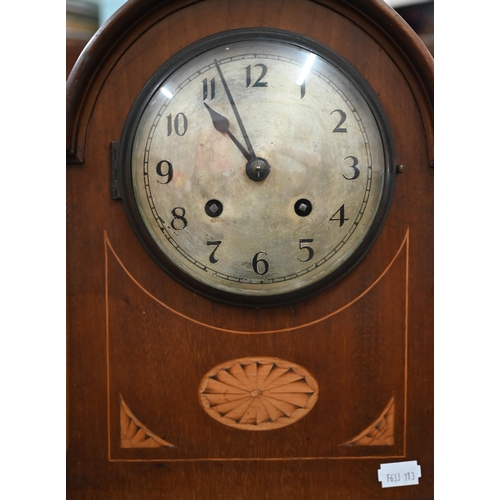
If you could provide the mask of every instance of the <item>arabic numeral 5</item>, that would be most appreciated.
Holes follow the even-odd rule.
[[[307,256],[304,258],[295,257],[300,261],[303,262],[307,262],[311,260],[312,259],[314,255],[314,251],[312,247],[308,245],[314,241],[313,239],[300,239],[299,242],[299,249],[307,251]]]

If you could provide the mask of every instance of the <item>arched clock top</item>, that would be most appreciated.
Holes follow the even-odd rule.
[[[100,28],[82,51],[67,80],[67,116],[66,139],[67,163],[72,164],[84,164],[85,152],[88,125],[101,87],[119,59],[150,29],[164,18],[200,2],[190,2],[182,0],[168,0],[161,2],[153,0],[129,0],[112,15]],[[367,33],[382,50],[386,51],[407,80],[413,91],[424,116],[432,115],[433,101],[433,58],[421,40],[398,14],[384,2],[376,0],[353,0],[348,2],[331,0],[305,2],[285,1],[278,2],[291,9],[296,8],[292,3],[304,9],[325,8],[351,21],[356,28]],[[270,18],[260,19],[262,26],[299,30],[301,26],[294,26],[285,18]],[[244,18],[233,20],[231,28],[256,26],[260,21],[247,14]],[[161,47],[166,59],[188,44],[189,40],[179,39],[174,47]],[[429,154],[429,163],[433,158],[433,141],[432,124],[425,123]],[[217,8],[231,11],[228,1],[217,2]],[[219,31],[226,27],[215,27],[211,33]]]

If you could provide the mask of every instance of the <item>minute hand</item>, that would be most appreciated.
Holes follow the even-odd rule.
[[[248,150],[252,158],[256,157],[254,150],[247,134],[239,113],[228,86],[220,67],[218,61],[214,58],[214,63],[221,79],[224,89],[227,95],[235,116]]]

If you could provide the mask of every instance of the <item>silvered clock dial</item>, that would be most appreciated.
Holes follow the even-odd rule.
[[[188,287],[211,298],[246,305],[276,305],[305,298],[332,284],[355,266],[370,248],[381,228],[388,210],[394,183],[394,158],[391,134],[383,111],[372,89],[354,69],[330,49],[310,39],[288,32],[260,29],[242,29],[214,35],[192,45],[165,63],[148,81],[131,109],[120,143],[121,189],[127,214],[141,242],[161,268]]]

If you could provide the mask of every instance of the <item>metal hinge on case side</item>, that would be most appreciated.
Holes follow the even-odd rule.
[[[110,149],[111,159],[111,195],[113,200],[117,200],[121,199],[120,184],[120,174],[118,160],[118,154],[120,143],[120,141],[112,141]]]

